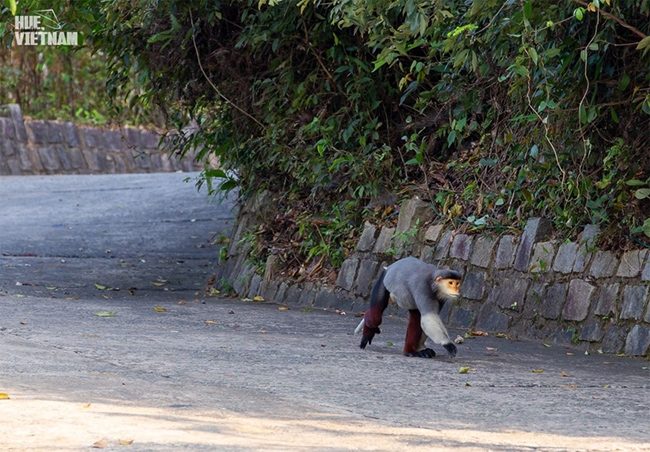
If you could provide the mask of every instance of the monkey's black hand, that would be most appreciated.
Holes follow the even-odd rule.
[[[429,348],[427,348],[422,350],[413,352],[408,352],[410,353],[405,354],[405,356],[411,357],[432,358],[436,356],[436,355],[435,351]]]
[[[380,333],[380,329],[378,327],[372,328],[364,326],[360,347],[361,349],[365,349],[366,345],[371,344],[373,338],[374,338],[375,334],[379,334]]]
[[[443,346],[447,351],[450,357],[455,357],[457,353],[457,348],[455,344],[454,343],[444,344]]]

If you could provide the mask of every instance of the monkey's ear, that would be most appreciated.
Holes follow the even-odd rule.
[[[441,282],[443,278],[440,276],[438,276],[435,281],[437,282],[435,283],[439,283]]]

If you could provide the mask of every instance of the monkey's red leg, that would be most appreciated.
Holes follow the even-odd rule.
[[[360,345],[360,348],[364,349],[366,345],[371,343],[375,335],[380,333],[379,325],[382,323],[382,316],[384,311],[387,307],[390,299],[390,294],[386,289],[383,283],[384,277],[386,273],[385,267],[379,274],[371,292],[370,299],[370,305],[364,316],[362,337]]]
[[[421,346],[424,333],[421,326],[421,315],[418,309],[409,310],[409,319],[403,352],[404,356],[415,357],[433,358],[435,356],[435,352],[431,349],[426,348],[421,350],[419,350]]]

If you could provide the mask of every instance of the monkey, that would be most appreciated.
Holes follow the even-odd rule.
[[[459,296],[461,274],[453,270],[438,269],[435,265],[428,264],[414,257],[406,257],[381,270],[371,292],[369,309],[365,312],[364,317],[355,330],[356,334],[362,332],[360,348],[363,349],[372,342],[375,335],[380,333],[379,327],[382,321],[382,315],[391,300],[396,302],[401,307],[409,311],[409,319],[403,352],[405,356],[413,357],[432,358],[436,356],[435,351],[425,346],[427,336],[435,343],[443,346],[451,358],[457,355],[457,347],[451,339],[439,315],[444,303]]]

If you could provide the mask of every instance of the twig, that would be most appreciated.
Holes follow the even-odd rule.
[[[201,60],[195,37],[195,27],[191,10],[189,10],[190,18],[193,30],[192,35],[192,39],[194,48],[196,53],[197,59],[198,64],[203,75],[206,80],[217,94],[221,98],[227,103],[258,124],[261,128],[265,129],[265,126],[258,120],[250,114],[240,107],[233,102],[220,91],[210,79],[205,71],[201,62]]]
[[[630,30],[635,34],[643,39],[648,36],[636,28],[628,24],[621,19],[617,17],[612,14],[602,10],[602,9],[598,8],[598,11],[605,17],[609,19],[613,20],[618,23],[622,26]],[[587,2],[580,0],[572,0],[576,3],[588,8],[590,6]]]

